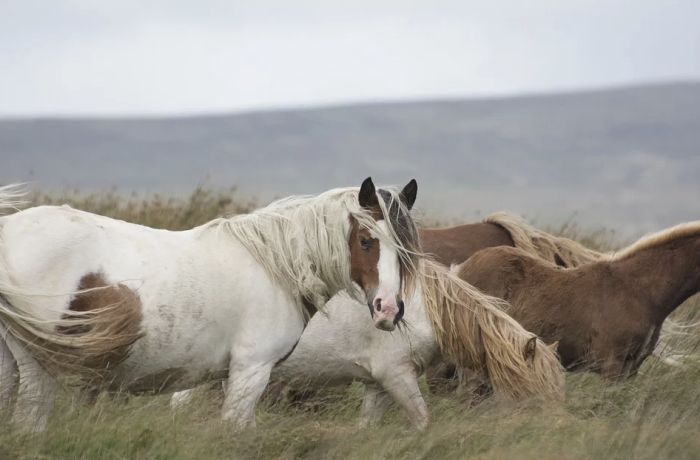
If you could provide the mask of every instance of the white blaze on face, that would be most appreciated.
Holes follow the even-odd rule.
[[[400,296],[401,281],[400,264],[397,250],[391,245],[386,243],[383,238],[379,238],[380,250],[378,264],[378,285],[376,295],[373,301],[373,316],[376,327],[385,330],[394,330],[394,320],[399,311],[397,300]],[[387,223],[383,220],[380,220],[376,223],[385,235],[389,235]]]

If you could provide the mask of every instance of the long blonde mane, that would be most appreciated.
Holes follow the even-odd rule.
[[[486,371],[497,393],[512,399],[538,395],[556,399],[563,398],[564,371],[553,349],[538,339],[505,313],[509,306],[507,302],[484,294],[441,265],[428,259],[421,261],[420,279],[426,310],[432,323],[437,342],[443,355],[456,365]],[[525,351],[529,343],[535,337],[536,347],[532,362],[528,362]]]
[[[609,260],[620,260],[631,256],[641,251],[665,244],[673,240],[687,237],[691,237],[700,235],[700,221],[695,221],[684,223],[647,235],[641,238],[634,243],[619,251],[612,253]]]
[[[607,254],[590,249],[571,239],[555,236],[534,227],[518,216],[503,212],[498,212],[485,217],[484,222],[499,225],[509,232],[516,248],[517,247],[536,257],[552,262],[558,258],[568,267],[574,267],[601,259]]]
[[[329,299],[339,291],[345,290],[359,300],[361,295],[350,277],[350,250],[348,242],[350,230],[350,217],[397,250],[408,280],[413,278],[417,249],[410,244],[411,238],[401,238],[407,229],[396,228],[392,218],[385,218],[388,231],[383,231],[367,210],[360,207],[358,200],[358,188],[343,188],[328,191],[317,196],[301,196],[284,198],[250,214],[218,219],[205,225],[205,231],[224,231],[238,240],[264,268],[269,275],[292,295],[300,309],[306,314],[304,303],[310,303],[321,311]],[[378,200],[384,216],[389,216],[389,209],[398,209],[408,215],[408,211],[394,188],[382,188],[391,196],[388,204],[382,198]]]

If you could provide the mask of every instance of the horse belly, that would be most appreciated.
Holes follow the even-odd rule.
[[[179,299],[159,298],[160,302],[144,305],[144,313],[141,329],[143,336],[134,343],[127,359],[115,369],[114,378],[122,386],[132,391],[175,390],[188,388],[218,375],[224,375],[229,363],[230,335],[209,311],[213,305],[202,306],[192,297],[185,295]],[[193,299],[191,304],[179,303],[187,299]]]
[[[196,384],[226,376],[234,351],[241,360],[255,362],[275,362],[289,353],[297,342],[303,329],[303,321],[299,311],[288,293],[270,281],[267,275],[241,245],[227,246],[224,256],[220,246],[205,245],[198,249],[196,257],[188,257],[181,262],[174,278],[143,291],[144,307],[143,329],[144,335],[134,346],[129,357],[120,369],[120,379],[127,387],[136,386],[161,390],[159,379],[164,378],[178,385],[168,385],[168,390],[189,388]]]

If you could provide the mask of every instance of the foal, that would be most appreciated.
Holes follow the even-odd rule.
[[[607,378],[624,378],[635,374],[644,360],[654,350],[664,320],[685,300],[700,290],[700,278],[696,271],[700,260],[700,221],[680,225],[643,238],[621,251],[577,268],[563,269],[512,247],[495,247],[482,250],[454,269],[459,277],[490,295],[506,299],[512,306],[511,315],[527,329],[535,333],[548,343],[559,342],[558,348],[562,362],[569,370],[585,369],[600,373]]]

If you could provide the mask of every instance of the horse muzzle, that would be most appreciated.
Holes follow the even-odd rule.
[[[392,301],[379,298],[375,298],[371,306],[372,315],[375,327],[381,330],[388,331],[393,331],[396,327],[403,317],[404,311],[404,303],[400,298]]]

